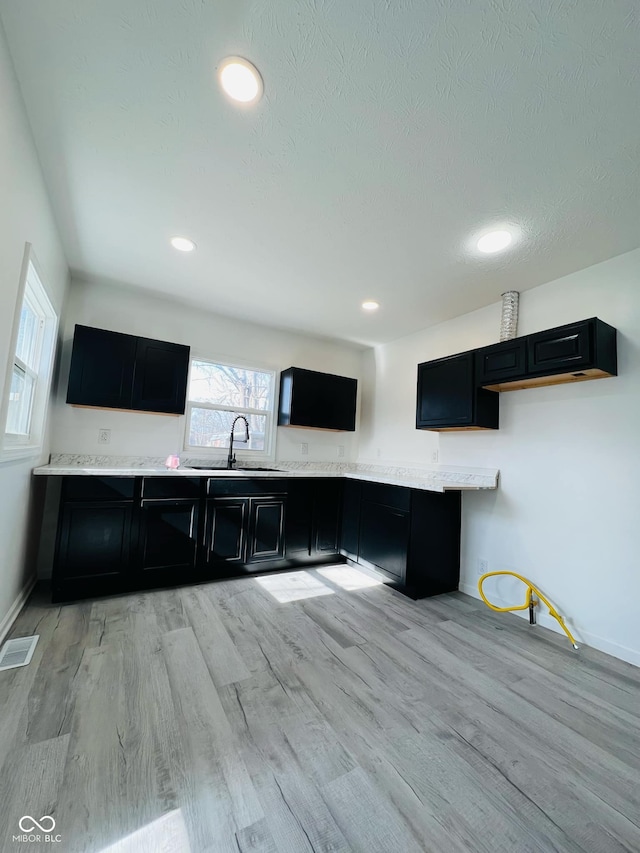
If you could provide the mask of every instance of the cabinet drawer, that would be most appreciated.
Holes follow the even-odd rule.
[[[397,486],[365,482],[362,486],[362,499],[404,511],[409,511],[411,500],[411,492],[408,488]]]
[[[498,382],[525,375],[526,369],[526,342],[524,338],[520,338],[479,349],[476,353],[476,379],[478,385],[486,386]]]
[[[143,479],[142,488],[142,497],[146,499],[166,499],[199,498],[201,490],[201,477],[193,477],[169,476],[167,477],[147,477]]]
[[[132,500],[134,496],[135,479],[131,477],[70,476],[64,478],[63,489],[63,501],[113,501]]]
[[[230,478],[209,478],[207,484],[207,495],[211,497],[267,495],[280,494],[287,494],[287,485],[286,481],[270,478],[259,479],[253,478],[240,478],[236,479]]]

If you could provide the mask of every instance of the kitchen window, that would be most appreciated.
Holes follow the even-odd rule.
[[[228,448],[231,426],[236,415],[244,415],[249,423],[249,443],[244,442],[244,423],[238,422],[234,436],[234,449],[240,456],[245,452],[255,457],[271,455],[274,427],[275,371],[253,368],[195,358],[191,362],[188,392],[185,444],[185,450],[205,451],[208,456]]]
[[[3,461],[36,455],[42,448],[50,386],[57,327],[57,316],[51,304],[37,269],[31,246],[27,243],[12,337],[13,358],[10,362],[5,386],[6,390],[2,414],[5,425],[1,457]]]

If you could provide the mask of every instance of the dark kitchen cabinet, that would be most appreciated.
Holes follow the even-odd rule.
[[[563,380],[591,378],[617,375],[616,330],[596,317],[580,322],[537,333],[527,336],[527,376],[543,377],[554,374]]]
[[[423,363],[418,365],[416,428],[438,431],[470,429],[498,429],[498,395],[477,386],[475,379],[475,359],[473,351]]]
[[[524,375],[526,371],[526,342],[524,338],[518,338],[476,350],[475,354],[476,372],[476,385],[485,386],[490,385]]]
[[[408,550],[409,513],[394,508],[364,500],[361,509],[359,559],[380,569],[400,583],[405,583],[407,554]]]
[[[338,554],[339,550],[340,521],[342,490],[342,481],[335,478],[318,478],[313,481],[314,501],[312,535],[312,554],[320,556]]]
[[[131,408],[135,410],[164,413],[184,414],[185,409],[186,390],[189,365],[189,347],[176,344],[138,337],[136,347],[136,364],[132,392]]]
[[[110,593],[126,585],[133,564],[134,494],[134,478],[84,477],[68,477],[63,481],[52,581],[53,601]]]
[[[140,529],[139,538],[138,569],[145,576],[155,575],[155,583],[160,578],[175,579],[178,573],[192,575],[196,567],[198,558],[199,520],[199,499],[155,500],[142,500],[139,524]]]
[[[418,490],[411,490],[411,514],[406,582],[409,591],[418,596],[425,594],[434,595],[457,590],[459,583],[461,516],[461,491],[451,491],[440,493]]]
[[[476,351],[477,373],[478,384],[495,391],[507,391],[608,377],[617,375],[617,357],[616,330],[596,317],[558,327],[518,338],[488,347]]]
[[[309,558],[311,554],[312,523],[314,495],[312,486],[313,480],[292,479],[287,484],[287,507],[285,533],[285,545],[287,558],[304,560]]]
[[[281,373],[278,418],[278,426],[304,427],[340,431],[355,431],[357,384],[357,379],[292,367]]]
[[[354,560],[358,560],[359,542],[362,481],[349,479],[344,482],[343,492],[340,543],[340,554]]]
[[[183,414],[185,409],[186,387],[189,363],[189,347],[80,325],[76,325],[75,329],[67,394],[67,404],[177,414]]]
[[[206,564],[210,567],[215,567],[216,574],[231,574],[262,570],[255,564],[268,563],[279,563],[285,557],[285,525],[287,497],[280,481],[221,481],[209,479],[205,536],[206,548]]]
[[[365,482],[362,487],[361,496],[359,550],[359,561],[370,564],[382,571],[401,585],[405,582],[408,549],[411,493],[409,489],[395,486]]]
[[[207,564],[212,566],[223,564],[229,569],[229,564],[242,564],[246,562],[246,552],[249,512],[249,499],[245,497],[226,497],[207,500]]]
[[[373,483],[347,481],[344,494],[341,553],[351,561],[380,572],[387,577],[394,587],[416,599],[458,589],[459,582],[461,507],[460,491],[439,493]]]
[[[66,402],[71,404],[121,409],[130,409],[132,401],[132,389],[136,355],[136,338],[132,336],[105,330],[76,325],[75,329]]]
[[[285,542],[284,532],[285,528],[285,497],[281,496],[253,498],[250,501],[250,516],[247,563],[253,563],[282,560],[284,558]]]

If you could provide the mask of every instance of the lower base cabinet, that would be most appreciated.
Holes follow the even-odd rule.
[[[405,583],[409,535],[409,514],[391,507],[363,500],[361,510],[359,559],[363,562],[367,562],[381,569],[401,584]]]
[[[334,478],[315,478],[290,480],[189,477],[69,477],[57,484],[58,527],[52,580],[53,600],[57,602],[94,596],[302,566],[306,564],[338,562],[341,481]]]
[[[244,572],[264,570],[257,564],[283,560],[285,555],[285,517],[286,495],[273,495],[261,497],[230,497],[212,498],[207,501],[206,539],[207,545],[206,561],[209,566],[220,571],[222,575],[235,574],[243,567]]]
[[[459,589],[461,498],[459,491],[440,493],[372,483],[362,483],[347,480],[343,500],[343,518],[340,551],[349,561],[380,572],[387,577],[393,586],[415,598],[430,596]]]
[[[393,586],[417,598],[458,589],[459,574],[461,492],[437,493],[367,482],[324,477],[283,480],[168,477],[64,477],[55,487],[58,524],[52,584],[54,602],[87,597],[325,563],[337,563],[343,558],[382,573]]]
[[[139,548],[140,570],[144,573],[162,573],[178,571],[190,571],[196,566],[198,557],[199,509],[199,501],[187,500],[143,500],[141,504]]]

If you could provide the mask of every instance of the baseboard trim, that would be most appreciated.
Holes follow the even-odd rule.
[[[34,573],[27,581],[25,585],[18,595],[7,613],[0,623],[0,644],[2,643],[9,632],[24,606],[37,581],[37,577]]]
[[[597,635],[579,629],[567,619],[567,626],[574,635],[578,643],[598,650],[633,665],[640,667],[640,650],[629,648]],[[556,620],[547,613],[540,612],[536,614],[538,624],[555,632],[564,635]],[[459,587],[460,591],[480,600],[477,585],[460,582]],[[493,596],[492,601],[499,606],[506,606],[514,604]],[[528,611],[514,611],[513,614],[528,620]]]

